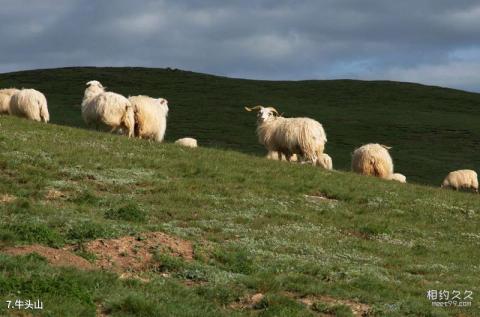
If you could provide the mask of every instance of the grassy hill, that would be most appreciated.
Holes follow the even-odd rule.
[[[277,81],[258,81],[226,78],[176,70],[136,68],[64,68],[60,69],[28,71],[0,75],[0,87],[34,87],[46,93],[53,123],[72,126],[83,127],[79,107],[86,82],[93,79],[99,80],[111,90],[127,95],[145,94],[167,98],[171,108],[166,138],[170,140],[189,135],[195,137],[205,146],[237,150],[245,153],[263,155],[266,151],[258,144],[255,134],[255,116],[242,110],[244,105],[274,105],[287,116],[308,116],[316,119],[324,125],[328,138],[326,151],[332,156],[336,169],[349,170],[351,151],[362,144],[376,142],[393,146],[392,153],[397,170],[405,175],[411,181],[438,186],[448,171],[463,168],[480,169],[480,128],[478,110],[480,103],[480,94],[407,83],[389,82],[370,82],[346,80],[281,82]]]
[[[325,124],[330,141],[327,148],[338,167],[348,167],[349,153],[355,144],[372,139],[395,146],[393,153],[400,171],[419,172],[417,180],[434,183],[442,179],[437,170],[450,169],[461,160],[474,159],[474,105],[478,95],[410,84],[341,81],[327,82],[259,82],[229,79],[176,71],[137,69],[99,69],[87,68],[1,74],[0,84],[40,88],[47,95],[54,124],[42,124],[7,116],[0,117],[0,277],[0,300],[43,300],[44,310],[35,313],[47,316],[350,316],[367,312],[373,316],[479,316],[479,238],[480,196],[419,185],[395,183],[338,171],[325,171],[310,166],[268,161],[250,154],[262,153],[254,134],[254,116],[242,112],[241,105],[255,103],[275,104],[288,115],[309,115]],[[124,95],[141,93],[168,97],[171,104],[168,140],[187,135],[194,135],[209,148],[185,149],[168,143],[160,144],[71,127],[82,127],[78,109],[85,80],[96,78]],[[435,308],[426,297],[427,290],[473,292],[472,307]],[[24,315],[33,311],[8,309],[6,304],[0,306],[0,315]],[[454,120],[464,120],[456,125],[469,133],[468,141],[461,142],[461,130],[449,131],[455,126]],[[22,247],[43,251],[43,255],[21,255]],[[398,144],[409,145],[407,156]],[[57,266],[61,260],[74,267]],[[434,142],[439,135],[445,143]]]

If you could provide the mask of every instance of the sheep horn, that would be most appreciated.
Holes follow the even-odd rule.
[[[392,147],[386,145],[380,144],[382,147],[388,150],[392,148]]]
[[[252,108],[250,108],[246,106],[244,107],[246,111],[249,111],[250,112],[254,110],[262,109],[263,107],[259,105],[257,106],[256,106]]]
[[[280,116],[279,112],[273,107],[269,107],[271,111],[272,111],[277,115],[275,116]]]

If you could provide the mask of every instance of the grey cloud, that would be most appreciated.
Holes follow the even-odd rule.
[[[0,17],[0,33],[1,41],[0,71],[74,65],[173,67],[231,76],[264,79],[358,78],[414,81],[480,91],[480,77],[471,68],[478,70],[480,62],[480,47],[477,36],[480,25],[480,5],[475,1],[420,0],[416,1],[365,0],[283,1],[266,0],[258,1],[146,1],[57,1],[53,0],[35,1],[7,1],[2,2]]]

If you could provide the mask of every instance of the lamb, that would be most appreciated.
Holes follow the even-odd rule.
[[[49,120],[49,115],[46,97],[40,92],[34,89],[22,89],[13,94],[11,97],[9,105],[9,113],[16,116],[21,117],[40,122],[45,122],[46,124]]]
[[[14,88],[10,88],[6,89],[0,89],[0,114],[9,114],[9,112],[11,96],[16,93],[20,91],[19,90]]]
[[[328,170],[332,170],[333,168],[332,158],[328,155],[328,154],[324,153],[320,155],[317,160],[316,165]]]
[[[275,160],[286,161],[286,157],[282,153],[275,151],[269,151],[267,155],[266,156],[267,159],[271,160]],[[297,155],[295,154],[293,154],[290,159],[290,162],[297,162],[298,160]]]
[[[357,149],[353,152],[352,161],[352,170],[357,173],[370,176],[374,176],[379,177],[384,179],[388,179],[393,173],[393,162],[391,157],[388,151],[391,148],[384,145],[376,144],[366,144]]]
[[[398,173],[393,173],[387,179],[397,181],[401,183],[406,183],[406,176],[402,174]]]
[[[472,170],[465,169],[463,170],[459,170],[450,172],[445,178],[442,184],[441,183],[441,188],[451,188],[457,190],[464,189],[468,190],[472,190],[478,193],[478,182],[477,173]]]
[[[134,133],[134,129],[135,121],[133,108],[127,98],[119,94],[111,92],[105,92],[105,89],[100,82],[94,80],[86,83],[87,87],[85,91],[81,106],[82,110],[82,116],[86,124],[89,125],[95,124],[97,130],[101,124],[102,125],[108,127],[110,132],[126,130],[127,137],[132,137]]]
[[[293,154],[297,154],[300,160],[310,162],[315,165],[318,157],[323,153],[327,138],[324,129],[320,123],[310,118],[283,118],[274,107],[269,107],[257,106],[252,108],[244,107],[248,111],[259,110],[257,114],[257,133],[260,144],[264,145],[268,151],[276,151],[282,153],[289,162]]]
[[[175,145],[176,144],[187,147],[194,148],[198,147],[197,140],[193,138],[185,137],[187,138],[182,138],[175,141]]]
[[[128,98],[133,107],[135,120],[135,135],[140,138],[151,139],[159,142],[163,141],[165,133],[169,108],[168,107],[168,100],[161,98],[156,99],[146,96],[139,95]]]

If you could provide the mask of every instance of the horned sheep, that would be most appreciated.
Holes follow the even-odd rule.
[[[327,140],[325,132],[321,124],[315,120],[308,118],[283,118],[274,107],[270,107],[257,106],[252,108],[244,107],[248,111],[258,110],[257,117],[257,133],[260,143],[264,145],[268,151],[276,151],[282,153],[289,162],[293,154],[297,154],[300,160],[310,162],[315,165],[318,157],[323,153]]]
[[[187,147],[194,148],[198,147],[198,144],[196,139],[188,137],[184,138],[182,138],[175,141],[175,145],[176,144]]]
[[[39,122],[43,122],[47,123],[49,120],[49,115],[47,101],[45,95],[38,91],[34,89],[21,89],[12,95],[10,99],[9,108],[9,114],[20,117],[22,117]]]
[[[127,98],[119,94],[111,92],[106,92],[105,89],[100,82],[95,80],[87,82],[81,107],[82,109],[82,116],[86,124],[89,125],[95,124],[96,128],[98,129],[100,125],[107,126],[110,130],[110,132],[126,130],[126,134],[130,137],[134,135],[134,113],[133,108]]]
[[[463,170],[458,170],[450,172],[445,178],[441,186],[443,188],[451,188],[456,190],[465,189],[469,189],[474,191],[478,193],[478,180],[477,173],[472,170],[465,169]]]
[[[133,107],[135,120],[135,135],[140,138],[151,139],[159,142],[163,141],[165,133],[169,108],[168,107],[168,100],[161,98],[156,99],[146,96],[139,95],[128,98]]]
[[[9,112],[11,96],[16,93],[20,91],[19,90],[14,88],[9,88],[5,89],[0,89],[0,114],[9,114]]]
[[[378,144],[367,144],[358,148],[353,152],[352,161],[352,170],[357,173],[369,176],[374,176],[387,179],[393,174],[393,162],[388,150],[390,147]]]

